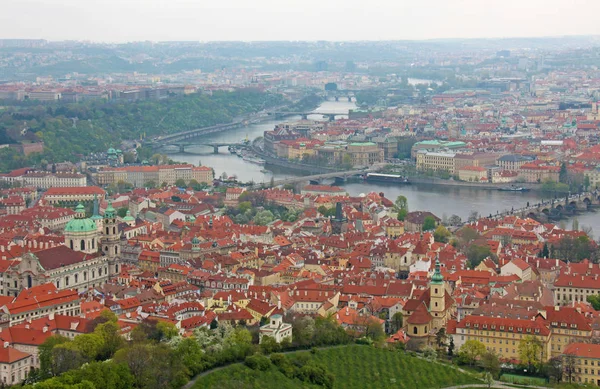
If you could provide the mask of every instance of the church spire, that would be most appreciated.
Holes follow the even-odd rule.
[[[441,265],[439,259],[436,259],[436,261],[435,270],[431,280],[432,285],[433,284],[439,284],[443,283],[443,277],[441,273]]]

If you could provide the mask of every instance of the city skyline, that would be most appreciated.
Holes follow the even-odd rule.
[[[153,0],[142,2],[135,0],[114,1],[30,0],[23,1],[7,0],[0,18],[0,37],[17,39],[84,40],[103,42],[154,41],[268,41],[279,40],[325,41],[430,40],[449,38],[500,38],[598,35],[595,17],[600,11],[600,3],[586,0],[578,0],[567,4],[556,0],[499,1],[481,2],[470,0],[446,2],[431,0],[416,4],[396,3],[384,0],[377,0],[368,4],[354,0],[321,2],[311,0],[280,3],[269,0],[256,0],[250,8],[247,2],[233,0],[225,4],[200,4],[186,0]]]

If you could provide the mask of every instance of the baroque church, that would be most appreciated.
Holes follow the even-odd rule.
[[[74,289],[81,293],[91,288],[99,287],[106,282],[110,276],[117,274],[120,270],[119,258],[121,234],[118,228],[117,214],[110,200],[103,216],[98,215],[98,199],[94,203],[93,217],[86,218],[84,205],[79,204],[75,210],[77,216],[66,224],[64,232],[64,245],[34,252],[24,253],[21,261],[16,262],[7,269],[4,276],[3,295],[16,296],[21,290],[52,282],[59,290],[66,289]]]
[[[435,270],[427,289],[417,296],[414,296],[406,302],[402,312],[405,319],[405,330],[407,335],[411,337],[411,342],[418,348],[434,344],[436,335],[439,330],[446,327],[448,322],[456,312],[456,303],[449,293],[449,288],[441,273],[441,266],[439,260],[436,260]]]

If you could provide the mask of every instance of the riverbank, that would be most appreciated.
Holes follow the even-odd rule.
[[[409,177],[409,182],[417,184],[439,185],[446,186],[454,186],[470,188],[474,188],[488,190],[497,190],[511,185],[513,184],[501,183],[478,183],[436,178],[413,177]],[[536,192],[541,191],[542,185],[537,183],[526,183],[522,184],[521,183],[513,185],[522,186]]]

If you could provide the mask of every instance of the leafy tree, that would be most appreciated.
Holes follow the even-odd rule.
[[[446,329],[445,328],[441,328],[437,331],[436,336],[436,344],[438,348],[441,348],[446,346],[447,339],[448,337],[446,333]]]
[[[549,250],[547,243],[548,242],[545,242],[542,249],[538,254],[538,257],[543,258],[549,258],[550,253]]]
[[[435,229],[434,234],[434,239],[436,242],[447,243],[451,235],[449,231],[442,225],[441,224]]]
[[[52,350],[58,345],[63,344],[69,342],[69,339],[61,335],[52,335],[45,340],[39,347],[40,374],[40,378],[44,379],[56,375],[57,373],[53,368],[52,354]]]
[[[487,350],[481,357],[479,361],[479,365],[487,372],[491,374],[494,379],[499,377],[501,369],[501,364],[497,354],[491,350]]]
[[[406,197],[402,195],[399,195],[396,200],[395,202],[395,206],[400,210],[404,210],[408,211],[408,201]]]
[[[452,357],[454,355],[454,351],[455,347],[454,341],[452,336],[450,336],[450,341],[448,347],[448,356]]]
[[[521,339],[518,346],[518,352],[521,363],[528,366],[530,371],[533,368],[539,368],[542,361],[542,351],[543,349],[540,340],[532,336],[528,335]]]
[[[257,354],[255,355],[246,357],[244,362],[250,369],[254,370],[265,371],[269,369],[271,365],[271,360],[267,357],[263,355]]]
[[[180,178],[175,181],[175,186],[179,187],[180,188],[186,188],[187,186],[187,185],[184,179]]]
[[[99,352],[98,357],[100,359],[107,359],[112,357],[116,351],[124,345],[124,340],[120,333],[120,328],[118,324],[114,321],[109,321],[98,325],[94,331],[94,333],[99,335],[102,339],[102,346]]]
[[[426,216],[424,219],[422,229],[424,231],[430,231],[435,229],[436,227],[436,223],[435,219],[431,216]]]
[[[592,306],[594,310],[600,311],[600,295],[588,295],[586,299]]]
[[[263,353],[268,354],[280,351],[281,347],[276,341],[273,337],[267,336],[263,336],[260,343],[260,348]]]
[[[559,182],[562,183],[567,183],[568,181],[568,174],[567,167],[565,162],[564,161],[561,165],[559,173]]]
[[[125,217],[128,210],[128,208],[126,207],[122,207],[117,210],[117,215],[121,218]]]
[[[96,359],[104,346],[103,339],[100,335],[96,333],[90,334],[85,334],[77,336],[73,339],[72,344],[79,352],[82,357],[87,361],[92,361]]]
[[[397,312],[392,316],[391,321],[392,331],[395,332],[399,331],[402,328],[403,324],[403,315],[401,312]]]
[[[461,362],[465,364],[474,365],[476,361],[480,358],[486,353],[486,349],[483,343],[479,341],[475,340],[469,340],[464,343],[459,350],[458,355]]]
[[[405,209],[400,209],[398,212],[398,217],[397,215],[398,220],[403,221],[404,221],[408,213],[409,212]]]
[[[474,268],[478,266],[484,259],[488,257],[492,254],[489,246],[472,245],[467,249],[466,253],[469,263],[470,268]]]
[[[239,212],[244,213],[251,210],[252,208],[252,204],[248,201],[243,201],[238,204],[238,208]]]
[[[365,336],[375,341],[379,341],[385,338],[385,333],[382,324],[374,318],[370,318],[366,324],[365,329]]]
[[[266,225],[270,223],[274,220],[274,216],[272,212],[268,210],[264,210],[259,212],[254,216],[253,221],[256,225],[262,225],[262,226]]]

